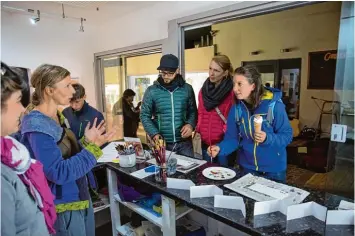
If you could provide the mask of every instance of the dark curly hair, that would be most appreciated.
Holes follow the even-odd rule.
[[[24,91],[29,90],[29,87],[25,80],[21,77],[19,73],[16,72],[8,66],[5,63],[1,62],[1,102],[2,110],[5,111],[6,109],[6,103],[13,93],[19,91],[19,90],[23,92]]]

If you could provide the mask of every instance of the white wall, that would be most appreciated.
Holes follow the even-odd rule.
[[[67,68],[71,73],[73,77],[79,77],[81,83],[86,87],[88,95],[88,102],[96,106],[96,102],[93,81],[93,50],[88,50],[95,47],[96,26],[88,23],[84,23],[84,27],[85,33],[79,32],[80,20],[65,19],[65,20],[59,18],[42,16],[42,20],[35,25],[30,24],[30,16],[1,10],[1,60],[12,66],[18,66],[30,68],[32,71],[40,65],[44,63],[56,64]]]
[[[65,6],[67,14],[78,17],[83,16],[89,20],[84,23],[85,33],[78,32],[80,24],[79,20],[64,19],[43,16],[41,21],[36,25],[31,25],[29,20],[30,16],[1,10],[1,60],[13,66],[19,66],[34,69],[43,63],[50,63],[60,65],[71,71],[73,77],[79,77],[87,92],[88,101],[91,105],[96,106],[93,64],[93,54],[97,52],[114,49],[146,42],[163,39],[168,36],[168,21],[177,18],[236,3],[234,2],[211,2],[155,2],[151,4],[144,4],[143,9],[138,9],[122,16],[120,11],[115,18],[110,18],[106,15],[113,15],[114,3],[109,3],[110,12],[106,14],[102,11],[98,13],[87,10]],[[51,2],[3,2],[7,5],[24,8],[39,9],[44,12],[61,12],[61,4]],[[101,19],[98,14],[107,16]]]

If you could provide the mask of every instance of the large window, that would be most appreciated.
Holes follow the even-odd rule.
[[[192,73],[186,72],[186,76],[185,78],[186,82],[190,84],[193,88],[195,95],[195,97],[197,105],[198,107],[198,94],[203,84],[208,77],[208,72],[202,72]]]
[[[129,88],[136,92],[134,103],[135,105],[143,99],[144,92],[149,85],[153,83],[157,76],[157,72],[156,68],[159,62],[161,54],[162,41],[156,41],[139,45],[95,54],[96,89],[98,101],[98,109],[103,112],[106,122],[108,132],[115,127],[119,129],[114,138],[114,140],[118,140],[123,139],[124,135],[123,128],[123,123],[124,123],[121,104],[123,92]],[[144,143],[145,140],[145,134],[141,124],[138,131],[138,135]]]

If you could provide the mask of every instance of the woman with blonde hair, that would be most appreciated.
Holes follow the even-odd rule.
[[[209,76],[204,83],[199,93],[198,98],[199,103],[198,108],[198,122],[196,130],[201,136],[201,145],[203,158],[208,161],[212,160],[207,152],[207,148],[220,142],[223,138],[226,127],[226,118],[233,103],[233,85],[232,78],[233,68],[229,58],[225,55],[219,55],[212,58],[209,67]],[[228,157],[219,155],[215,160],[221,165],[226,166],[228,165]]]
[[[75,92],[71,84],[70,72],[64,68],[59,66],[44,64],[37,68],[31,76],[31,83],[35,90],[32,99],[34,109],[25,116],[22,121],[21,128],[22,141],[28,148],[33,158],[40,160],[43,164],[45,174],[55,198],[54,202],[56,207],[57,219],[54,226],[56,231],[57,236],[67,235],[84,236],[95,235],[95,227],[93,210],[88,188],[88,184],[86,175],[95,165],[97,159],[103,154],[99,147],[113,136],[114,132],[103,134],[105,132],[104,123],[96,124],[96,117],[93,124],[88,123],[83,137],[78,144],[74,134],[70,129],[64,128],[64,117],[57,112],[60,105],[64,106],[69,104],[72,97]]]

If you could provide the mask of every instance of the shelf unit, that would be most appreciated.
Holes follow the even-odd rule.
[[[111,216],[112,226],[112,231],[114,236],[118,233],[124,233],[124,227],[122,227],[120,217],[120,208],[119,204],[121,204],[140,215],[155,225],[161,228],[164,236],[176,236],[176,220],[184,216],[193,210],[185,206],[175,207],[175,201],[163,195],[162,196],[162,216],[158,217],[150,212],[134,203],[130,202],[126,202],[122,201],[118,194],[117,183],[117,177],[116,172],[108,168],[107,171],[109,194]]]
[[[114,197],[116,201],[127,207],[138,214],[145,218],[152,223],[159,227],[162,227],[162,217],[159,217],[146,210],[140,206],[134,203],[130,202],[124,202],[120,199],[119,195],[115,195]],[[176,210],[176,220],[177,220],[184,216],[192,211],[193,210],[185,206],[181,206],[183,207],[177,207]]]
[[[119,226],[116,230],[118,231],[115,231],[121,235],[125,235],[127,231],[126,229],[128,228],[132,231],[134,231],[134,229],[131,225],[131,223],[127,223],[127,224]]]

